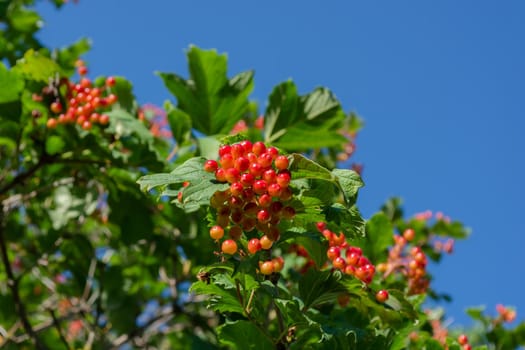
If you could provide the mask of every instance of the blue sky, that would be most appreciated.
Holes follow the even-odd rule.
[[[154,71],[175,72],[186,75],[185,49],[191,44],[228,53],[231,75],[247,69],[255,69],[256,86],[252,96],[264,107],[266,98],[274,85],[289,78],[294,80],[303,94],[318,86],[326,86],[333,90],[347,111],[354,110],[365,119],[366,126],[358,138],[356,161],[363,162],[365,186],[360,195],[359,204],[365,216],[371,216],[389,196],[402,196],[409,215],[426,210],[440,211],[471,226],[472,234],[469,240],[457,244],[455,253],[433,269],[436,290],[450,292],[455,301],[445,306],[453,324],[469,322],[463,311],[466,306],[485,304],[492,314],[496,302],[518,306],[518,320],[525,320],[523,252],[525,230],[522,222],[525,194],[525,142],[521,134],[525,127],[525,20],[525,2],[517,0],[501,2],[472,0],[456,1],[330,1],[268,1],[262,2],[232,1],[151,1],[124,1],[80,0],[77,5],[68,5],[56,13],[48,3],[38,5],[47,22],[40,37],[48,46],[61,47],[84,36],[93,39],[93,49],[86,57],[92,75],[122,75],[133,81],[139,102],[160,104],[171,97]]]

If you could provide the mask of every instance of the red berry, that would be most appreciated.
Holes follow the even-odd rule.
[[[266,209],[261,209],[257,214],[257,220],[262,223],[266,223],[270,221],[271,216],[269,211]]]
[[[77,69],[78,74],[82,76],[87,74],[88,70],[87,71],[87,67],[83,66],[79,66]]]
[[[82,123],[82,128],[85,130],[90,130],[92,127],[92,125],[90,121],[86,120]]]
[[[287,157],[283,155],[278,155],[280,156],[277,156],[274,162],[275,166],[278,170],[283,170],[287,169],[289,165],[289,161]]]
[[[275,183],[276,181],[277,175],[274,169],[269,169],[265,171],[264,171],[262,176],[263,178],[267,183],[268,184]]]
[[[237,196],[241,196],[243,192],[244,187],[243,187],[242,183],[238,182],[235,182],[230,185],[230,191],[232,195]]]
[[[262,194],[258,199],[258,203],[261,208],[268,208],[272,203],[272,197],[268,194]]]
[[[217,171],[218,167],[218,165],[217,161],[213,160],[207,160],[204,164],[204,170],[207,172],[213,172]]]
[[[215,174],[215,178],[220,182],[226,182],[226,173],[225,169],[221,168],[220,168],[216,170]]]
[[[61,112],[62,112],[62,107],[61,103],[57,101],[52,103],[51,102],[50,109],[53,113],[57,114]]]
[[[388,291],[384,290],[381,290],[376,293],[376,300],[381,303],[384,303],[389,297],[389,295]]]
[[[281,195],[282,191],[282,189],[280,185],[276,183],[273,183],[268,186],[268,194],[273,197],[278,197]]]
[[[236,253],[237,249],[237,245],[235,241],[231,239],[228,239],[224,241],[221,246],[221,249],[223,253],[232,255]]]
[[[234,167],[240,171],[241,172],[243,172],[249,169],[250,163],[248,159],[242,156],[240,156],[235,160]]]
[[[260,177],[263,171],[263,167],[260,164],[256,163],[251,163],[249,169],[250,174],[251,174],[255,177]]]
[[[256,180],[253,185],[253,189],[255,193],[260,195],[266,193],[267,189],[267,185],[266,181],[262,180]]]
[[[273,273],[274,271],[274,265],[272,261],[267,261],[265,262],[260,263],[260,264],[259,268],[261,273],[265,275],[269,275]]]
[[[272,260],[273,265],[274,269],[274,273],[275,271],[276,273],[282,271],[282,270],[284,267],[284,259],[280,256],[273,259]]]
[[[105,81],[106,86],[112,87],[115,86],[116,82],[116,80],[113,76],[109,76],[108,78],[107,76],[106,83]]]
[[[252,151],[253,145],[251,141],[247,140],[243,140],[245,141],[241,141],[240,144],[241,144],[243,148],[245,153],[253,152]]]
[[[209,233],[211,238],[215,240],[217,240],[221,239],[224,235],[224,229],[220,226],[216,225],[211,228],[210,229]]]
[[[326,228],[327,227],[325,222],[318,222],[317,221],[316,226],[319,232],[323,232]]]
[[[345,259],[339,256],[334,259],[332,263],[335,269],[336,268],[344,271],[346,264]]]
[[[222,157],[227,154],[231,154],[231,146],[229,145],[224,145],[219,148],[219,156]]]
[[[460,345],[463,345],[468,344],[468,337],[464,334],[462,334],[458,336],[458,341]]]
[[[278,148],[273,147],[269,147],[268,149],[267,147],[266,153],[270,154],[270,155],[272,158],[272,160],[277,158],[276,157],[278,156],[279,152],[277,149]]]
[[[244,173],[241,175],[240,182],[246,187],[251,187],[253,184],[255,180],[254,176],[250,173]]]
[[[285,170],[286,171],[281,171],[277,174],[276,181],[280,186],[284,188],[288,187],[289,184],[291,180],[291,176],[289,172]]]
[[[262,249],[262,247],[259,239],[255,238],[252,238],[248,243],[248,250],[251,254],[255,254],[258,251]]]
[[[101,114],[103,115],[100,115],[99,122],[101,125],[107,125],[109,122],[109,116],[105,114]]]
[[[330,247],[327,252],[327,257],[331,260],[333,261],[334,260],[338,257],[340,256],[340,248],[335,246],[331,247]]]

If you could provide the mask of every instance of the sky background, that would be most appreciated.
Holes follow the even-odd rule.
[[[365,121],[365,127],[358,137],[355,161],[364,163],[365,188],[361,190],[358,204],[366,218],[374,213],[388,197],[402,196],[407,216],[426,210],[438,211],[463,222],[472,229],[471,238],[455,245],[455,252],[430,270],[435,276],[434,288],[452,295],[455,301],[444,305],[452,325],[470,324],[463,310],[468,306],[484,304],[492,315],[498,302],[518,307],[518,320],[525,320],[524,204],[525,196],[525,138],[521,135],[525,129],[525,2],[520,0],[499,2],[474,0],[404,1],[306,1],[135,1],[81,0],[56,12],[48,2],[41,2],[38,8],[47,22],[39,37],[47,46],[62,47],[83,37],[92,38],[92,51],[85,56],[92,77],[99,75],[123,75],[133,82],[139,102],[161,104],[167,99],[173,100],[154,71],[174,72],[187,77],[185,50],[192,44],[228,53],[230,76],[248,69],[255,69],[255,89],[252,96],[263,108],[274,85],[293,78],[302,94],[318,86],[327,86],[337,95],[346,111],[356,111]]]

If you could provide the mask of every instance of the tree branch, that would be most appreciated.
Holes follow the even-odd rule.
[[[18,281],[15,277],[8,257],[6,240],[4,235],[3,216],[3,211],[0,211],[0,253],[7,276],[7,284],[12,293],[14,304],[21,322],[26,332],[31,339],[38,350],[45,350],[46,348],[41,342],[30,323],[28,317],[26,309],[21,299],[19,291]],[[34,172],[39,168],[35,168]]]

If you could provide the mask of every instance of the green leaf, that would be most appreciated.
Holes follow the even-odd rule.
[[[56,74],[60,73],[60,69],[58,65],[52,60],[33,50],[30,50],[25,53],[23,58],[19,60],[13,68],[13,70],[20,73],[24,75],[26,79],[31,80],[48,83],[50,78],[54,78]]]
[[[64,148],[65,147],[65,143],[63,139],[59,136],[53,135],[46,139],[46,152],[51,155],[57,154],[61,152]]]
[[[332,174],[336,176],[346,200],[347,200],[347,203],[351,205],[355,203],[358,191],[364,184],[359,174],[353,170],[339,169],[332,170]]]
[[[325,217],[329,224],[336,225],[337,231],[341,230],[351,237],[363,237],[366,235],[365,226],[365,222],[356,206],[349,208],[339,203],[335,203],[330,206],[325,207],[324,210]]]
[[[294,153],[290,155],[291,159],[289,168],[293,175],[292,180],[307,179],[318,179],[323,180],[330,181],[335,183],[336,177],[327,169],[323,167],[317,163],[307,158],[300,154]]]
[[[378,212],[369,219],[366,224],[366,237],[362,245],[360,245],[363,250],[363,254],[376,264],[383,261],[386,261],[388,254],[388,247],[394,243],[392,238],[394,229],[391,222],[385,214],[381,212]]]
[[[186,80],[177,75],[168,73],[158,73],[168,89],[177,99],[177,108],[191,117],[193,127],[200,132],[209,135],[228,133],[239,119],[240,120],[249,109],[248,96],[253,88],[253,72],[243,72],[228,80],[227,75],[227,60],[226,55],[220,55],[214,50],[202,50],[192,46],[187,54],[190,74],[190,79]]]
[[[215,174],[204,171],[203,166],[207,158],[199,157],[195,157],[186,161],[169,174],[156,174],[144,176],[137,181],[143,191],[148,191],[153,188],[161,186],[165,188],[161,195],[173,196],[177,196],[180,191],[182,194],[182,201],[176,200],[175,204],[189,212],[197,209],[202,205],[209,205],[209,201],[212,195],[217,191],[222,191],[230,186],[226,183],[218,183],[215,179]],[[166,188],[168,185],[182,183],[189,182],[188,186],[174,191]]]
[[[338,295],[346,290],[339,282],[341,279],[341,275],[340,271],[321,271],[314,269],[309,269],[302,277],[299,281],[299,293],[301,298],[304,303],[304,309],[307,309],[313,306],[326,302],[331,302],[335,301]]]
[[[8,70],[5,66],[3,62],[0,62],[0,104],[19,100],[21,92],[24,87],[24,82],[23,78],[19,76],[16,72]]]
[[[208,307],[215,311],[222,313],[227,312],[233,312],[243,314],[244,312],[243,306],[240,303],[232,289],[226,290],[214,283],[207,284],[201,281],[196,281],[198,282],[193,283],[189,291],[201,295],[208,295],[210,296],[208,300],[207,299]]]
[[[318,88],[304,96],[299,96],[295,84],[291,81],[287,81],[276,86],[269,97],[269,103],[265,115],[265,141],[284,149],[301,151],[305,151],[313,148],[332,147],[339,147],[348,141],[338,131],[342,128],[345,116],[338,101],[328,89]]]
[[[138,136],[142,142],[153,142],[153,136],[143,123],[123,109],[118,108],[106,113],[110,118],[110,122],[108,128],[105,130],[108,132],[113,133],[118,137],[125,137],[134,134]]]
[[[10,14],[10,22],[14,29],[20,32],[27,33],[31,33],[36,31],[43,24],[39,15],[36,11],[29,10],[21,6],[17,6]]]
[[[168,101],[164,104],[164,108],[166,111],[168,120],[172,134],[174,138],[179,145],[183,144],[189,140],[191,135],[192,123],[191,118],[188,114],[181,110],[175,107]]]
[[[232,322],[228,322],[222,325],[217,328],[217,334],[221,345],[228,347],[228,349],[234,349],[243,350],[247,349],[262,350],[274,350],[275,348],[272,340],[266,335],[264,330],[254,325],[251,321],[239,320]]]

